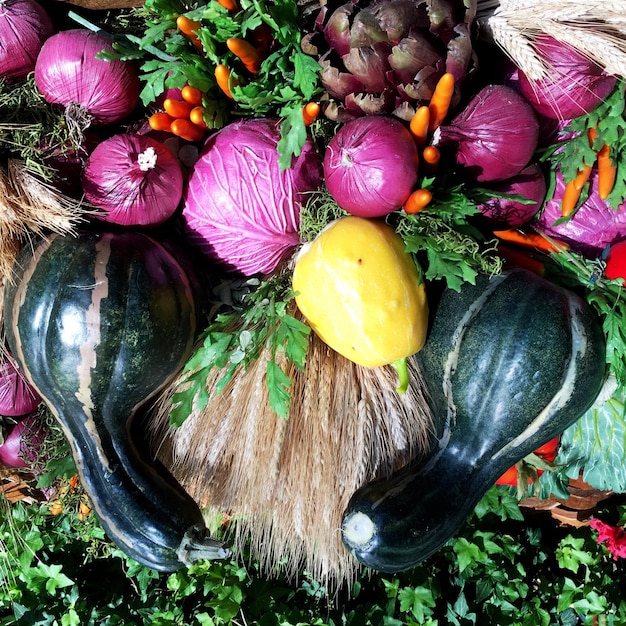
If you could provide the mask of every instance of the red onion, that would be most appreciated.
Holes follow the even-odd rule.
[[[597,175],[594,169],[591,174],[589,196],[576,212],[569,220],[556,224],[561,217],[561,201],[565,186],[561,173],[557,170],[554,196],[545,205],[543,210],[534,225],[540,230],[569,244],[572,249],[591,257],[596,257],[603,251],[606,245],[626,237],[626,202],[622,203],[616,211],[598,196],[596,186]]]
[[[45,40],[55,33],[55,28],[47,12],[34,0],[0,0],[0,77],[12,80],[21,80],[35,68],[36,59]]]
[[[520,91],[538,112],[547,117],[564,120],[571,119],[588,113],[594,109],[611,93],[616,83],[616,77],[607,75],[600,66],[570,46],[547,35],[541,34],[534,40],[534,46],[549,68],[549,75],[545,78],[535,81],[530,80],[522,71],[519,72],[518,81]]]
[[[529,163],[535,152],[538,142],[539,125],[533,109],[527,101],[513,88],[503,85],[488,85],[479,91],[459,114],[448,125],[440,127],[437,142],[444,144],[450,143],[456,145],[456,161],[465,167],[468,173],[479,181],[493,181],[504,180],[516,175]]]
[[[489,189],[499,194],[520,195],[528,200],[532,200],[532,204],[501,197],[494,197],[479,207],[483,216],[487,218],[493,227],[506,228],[513,228],[521,226],[531,220],[541,207],[546,195],[547,188],[544,175],[538,164],[532,163],[515,176],[500,182],[489,185]]]
[[[325,180],[328,191],[340,207],[354,215],[364,217],[377,217],[385,215],[401,207],[410,194],[417,179],[419,158],[414,139],[406,127],[399,120],[385,116],[366,116],[348,122],[341,127],[328,143],[323,162]]]
[[[19,421],[9,429],[4,442],[0,447],[0,463],[8,468],[25,469],[38,469],[33,466],[37,460],[37,450],[45,439],[47,431],[37,413],[32,413]]]
[[[294,159],[290,168],[281,172],[277,147],[280,136],[280,122],[274,119],[254,118],[233,122],[209,137],[198,160],[193,167],[183,205],[183,213],[190,238],[205,253],[246,275],[270,272],[299,245],[300,210],[309,193],[321,186],[321,161],[312,141],[307,140],[300,155]]]
[[[94,124],[107,124],[117,122],[129,115],[134,109],[138,101],[140,84],[136,67],[130,63],[117,60],[109,61],[97,59],[96,55],[106,49],[112,49],[111,42],[106,36],[86,29],[74,29],[59,32],[48,39],[43,45],[35,66],[35,79],[37,87],[47,101],[67,107],[74,106]]]
[[[107,222],[123,225],[152,226],[161,224],[174,214],[182,198],[183,184],[183,174],[179,163],[167,148],[157,141],[145,135],[127,134],[117,134],[103,141],[96,147],[88,158],[83,177],[83,188],[86,199],[93,205],[103,210],[105,214],[95,216]]]
[[[0,415],[15,417],[26,415],[34,411],[41,402],[41,398],[35,389],[28,382],[20,371],[16,369],[10,357],[4,359],[0,365]]]

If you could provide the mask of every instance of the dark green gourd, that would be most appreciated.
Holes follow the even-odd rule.
[[[192,350],[197,323],[192,286],[188,273],[165,246],[147,235],[133,232],[100,232],[69,236],[53,235],[23,249],[15,264],[13,277],[5,290],[5,328],[9,346],[26,374],[55,415],[68,438],[81,482],[106,533],[127,555],[148,566],[161,571],[173,571],[200,558],[226,558],[231,552],[218,541],[209,537],[198,505],[151,455],[140,419],[149,399],[167,384],[183,365]]]
[[[416,355],[429,393],[438,431],[427,457],[413,461],[389,477],[367,484],[354,493],[344,514],[342,533],[344,544],[363,564],[376,570],[395,572],[412,568],[441,548],[460,528],[480,499],[505,470],[571,425],[593,404],[605,381],[605,347],[602,329],[592,309],[579,297],[526,270],[515,270],[492,278],[480,277],[475,286],[465,284],[459,292],[447,291],[441,296],[424,349]]]

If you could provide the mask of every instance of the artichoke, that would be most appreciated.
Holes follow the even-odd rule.
[[[476,9],[476,0],[351,0],[334,8],[326,3],[317,13],[312,31],[303,37],[302,46],[305,52],[316,56],[321,66],[320,80],[329,97],[324,111],[328,118],[342,122],[367,114],[392,114],[408,122],[418,106],[428,103],[439,77],[446,72],[452,73],[458,86],[473,67],[475,58],[473,46],[472,31]]]

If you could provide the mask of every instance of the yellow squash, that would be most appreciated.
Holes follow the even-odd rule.
[[[404,242],[392,227],[382,221],[352,216],[348,216],[332,222],[310,243],[304,246],[296,257],[292,283],[299,309],[315,333],[329,346],[355,363],[369,367],[375,367],[393,363],[419,351],[425,342],[428,320],[428,307],[424,282],[419,268],[411,255],[405,252]]]

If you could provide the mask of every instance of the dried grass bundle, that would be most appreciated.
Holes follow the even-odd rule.
[[[477,21],[482,34],[490,38],[501,47],[530,80],[541,80],[550,70],[536,52],[532,42],[538,33],[544,33],[572,47],[598,64],[610,75],[626,76],[626,8],[623,1],[585,0],[562,0],[555,2],[540,0],[478,0]]]
[[[49,231],[65,234],[72,233],[79,222],[83,220],[87,212],[82,203],[65,196],[53,187],[37,178],[21,160],[9,160],[6,171],[0,168],[0,276],[8,281],[13,262],[22,244],[33,236],[42,235]]]
[[[221,393],[213,389],[222,372],[218,371],[207,382],[212,396],[206,409],[191,415],[177,431],[167,425],[171,393],[176,383],[158,400],[151,426],[160,458],[196,500],[205,506],[209,520],[224,513],[235,517],[237,523],[230,525],[234,550],[240,555],[249,539],[253,556],[267,575],[282,573],[292,578],[304,569],[331,588],[351,583],[360,566],[343,546],[340,533],[341,516],[354,490],[375,477],[385,475],[425,450],[432,423],[420,374],[414,363],[410,367],[412,383],[405,396],[396,393],[397,375],[392,367],[369,369],[352,364],[312,335],[307,356],[306,371],[287,370],[292,380],[292,408],[287,421],[270,411],[264,377],[268,354],[263,355],[245,371],[240,371]]]

